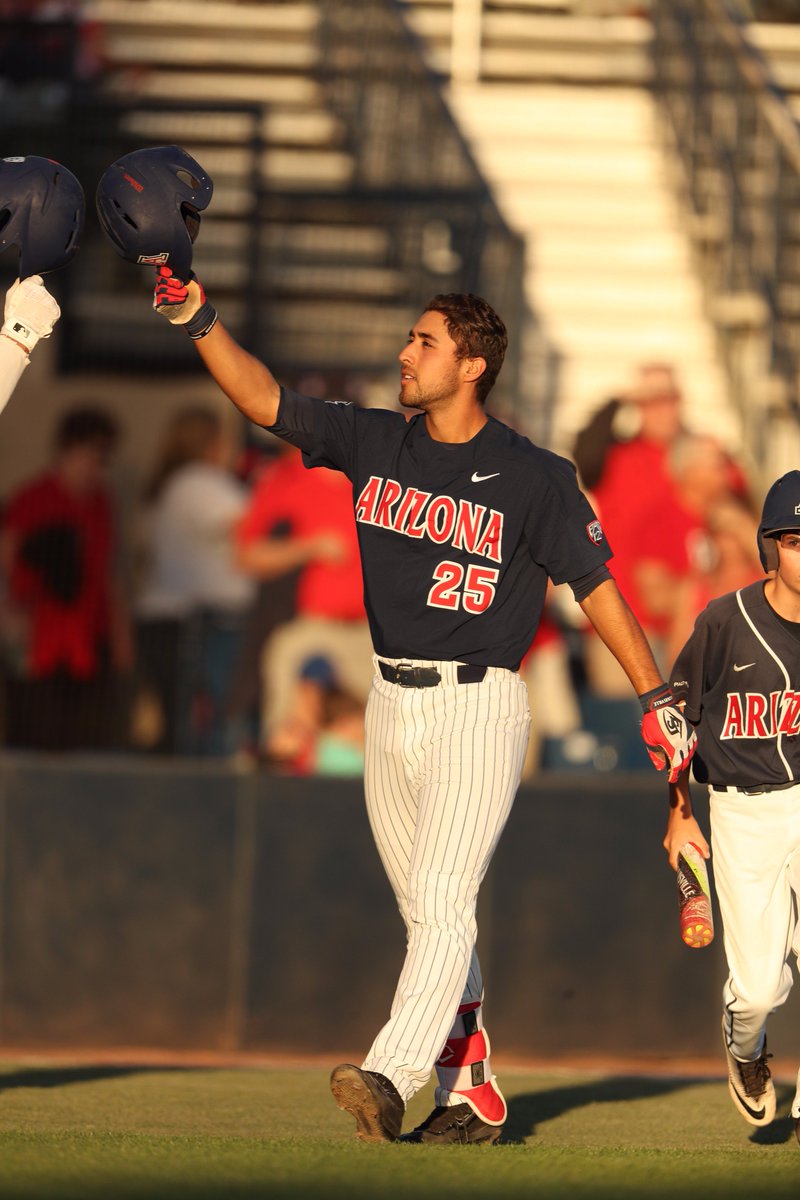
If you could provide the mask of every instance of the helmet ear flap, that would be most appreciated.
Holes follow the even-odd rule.
[[[759,531],[758,540],[759,555],[765,572],[774,571],[778,569],[779,561],[777,542],[774,537],[766,536]]]

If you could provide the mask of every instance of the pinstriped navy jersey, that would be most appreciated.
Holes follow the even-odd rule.
[[[548,576],[558,583],[579,579],[612,557],[597,518],[577,485],[575,469],[567,460],[540,448],[492,417],[468,443],[441,443],[429,438],[422,413],[407,421],[402,413],[315,400],[282,388],[278,419],[271,431],[302,449],[307,466],[325,466],[340,470],[351,480],[365,587],[365,603],[376,653],[390,657],[457,661],[516,669],[532,641],[541,613]]]
[[[693,762],[695,778],[701,782],[746,788],[800,781],[800,647],[797,639],[776,614],[764,597],[764,583],[760,581],[710,602],[697,619],[693,633],[677,657],[671,679],[676,698],[686,700],[685,714],[697,727],[698,747]]]

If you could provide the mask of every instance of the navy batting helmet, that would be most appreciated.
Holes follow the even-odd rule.
[[[83,190],[77,178],[62,165],[48,158],[31,156],[0,158],[0,252],[15,244],[19,252],[19,277],[24,278],[52,271],[64,266],[76,254],[85,216],[85,202]]]
[[[800,470],[792,470],[773,483],[765,498],[758,533],[758,545],[760,558],[765,571],[776,570],[778,565],[778,556],[775,537],[785,530],[800,530]]]
[[[120,158],[105,171],[98,185],[96,200],[98,213],[103,229],[119,254],[128,261],[139,264],[168,265],[176,276],[184,282],[190,278],[193,244],[199,230],[200,212],[208,206],[213,192],[213,182],[193,157],[179,146],[163,146],[134,151]]]

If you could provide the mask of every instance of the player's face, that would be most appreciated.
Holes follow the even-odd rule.
[[[777,540],[779,559],[779,565],[778,574],[782,583],[793,592],[800,595],[800,529],[781,533]]]
[[[436,312],[425,312],[410,332],[407,344],[398,356],[401,366],[399,402],[405,407],[420,409],[427,412],[442,406],[456,394],[462,382],[462,360],[457,359],[457,346],[449,334],[443,314]]]

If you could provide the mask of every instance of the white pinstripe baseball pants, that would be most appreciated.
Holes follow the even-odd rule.
[[[727,1042],[734,1056],[752,1060],[761,1052],[768,1015],[785,1003],[793,984],[792,955],[800,957],[800,785],[789,789],[756,795],[710,790],[710,804],[714,881],[721,912],[729,974],[722,992]]]
[[[458,684],[455,663],[410,661],[416,666],[434,666],[443,678],[437,687],[407,688],[375,676],[367,707],[365,782],[367,809],[375,841],[407,928],[407,953],[392,1005],[390,1019],[377,1036],[362,1067],[388,1076],[406,1101],[425,1084],[444,1045],[460,1003],[482,999],[483,984],[475,947],[477,894],[516,795],[527,746],[530,723],[527,688],[517,673],[490,667],[482,683]]]

